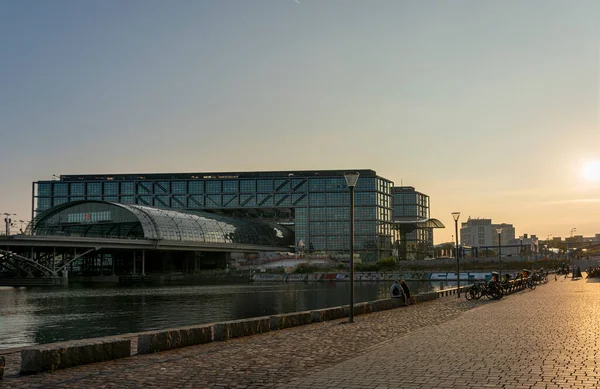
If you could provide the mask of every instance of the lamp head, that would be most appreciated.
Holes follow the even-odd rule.
[[[452,212],[452,214],[454,221],[458,221],[460,216],[460,212]]]
[[[502,233],[502,228],[496,228],[497,233],[500,234]]]
[[[348,187],[355,187],[357,183],[357,181],[359,177],[359,172],[345,172],[344,175]]]

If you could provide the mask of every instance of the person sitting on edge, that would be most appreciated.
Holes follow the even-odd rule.
[[[392,298],[402,298],[404,294],[402,289],[400,286],[399,282],[396,280],[395,279],[391,287],[390,292]]]
[[[406,280],[401,280],[400,283],[400,285],[403,291],[403,293],[405,297],[405,305],[408,305],[412,303],[411,298],[411,294],[408,286],[405,281]]]

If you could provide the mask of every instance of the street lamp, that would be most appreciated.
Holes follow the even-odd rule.
[[[456,243],[455,248],[456,246],[456,251],[455,256],[456,254],[457,272],[457,297],[460,298],[460,266],[459,261],[458,230],[458,221],[460,216],[460,212],[452,212],[452,215],[455,222],[455,231]]]
[[[499,254],[498,252],[499,266],[499,281],[501,278],[501,267],[502,269],[501,260],[501,238],[502,228],[496,228],[496,230],[498,234],[498,248]]]
[[[522,259],[523,253],[523,240],[524,236],[522,234],[520,237],[519,235],[520,243],[520,248],[519,255],[519,259]]]
[[[349,321],[352,324],[354,320],[354,315],[353,311],[354,305],[354,189],[357,183],[359,176],[359,172],[345,172],[344,175],[347,184],[350,190],[350,298]]]

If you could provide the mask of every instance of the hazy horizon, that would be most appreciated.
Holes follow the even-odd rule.
[[[577,235],[592,236],[600,231],[597,219],[600,209],[600,62],[600,2],[592,1],[412,1],[275,0],[269,1],[168,1],[146,0],[84,2],[59,0],[51,2],[19,1],[0,3],[0,125],[2,135],[0,213],[17,213],[16,220],[30,220],[31,182],[52,179],[52,175],[293,170],[371,169],[398,185],[412,186],[431,197],[431,217],[441,220],[447,228],[434,231],[435,243],[450,241],[454,231],[453,211],[461,211],[461,223],[471,216],[515,225],[516,235],[568,237],[573,227]]]

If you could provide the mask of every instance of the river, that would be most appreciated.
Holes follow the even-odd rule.
[[[204,285],[124,286],[72,285],[65,287],[0,288],[0,349],[15,347],[160,329],[323,308],[347,304],[349,299],[349,282],[319,283],[301,283],[257,283]],[[390,284],[386,282],[356,282],[355,287],[355,302],[363,302],[389,297]],[[408,281],[412,293],[429,291],[441,287],[440,283]]]

